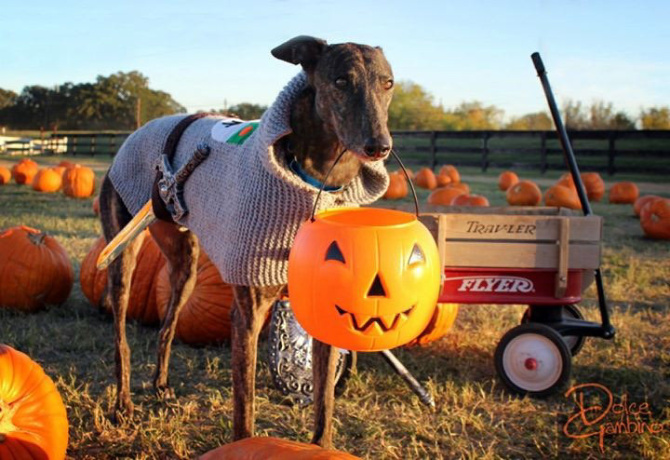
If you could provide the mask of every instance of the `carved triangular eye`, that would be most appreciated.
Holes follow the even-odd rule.
[[[417,263],[421,263],[425,262],[425,257],[423,252],[418,245],[419,244],[415,244],[411,252],[408,263],[410,266]]]
[[[326,253],[325,260],[336,260],[340,262],[345,263],[344,257],[336,241],[333,241],[328,248]]]

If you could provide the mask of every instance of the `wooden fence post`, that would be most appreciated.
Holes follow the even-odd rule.
[[[490,133],[486,131],[484,133],[483,131],[482,146],[482,171],[485,173],[488,167],[488,155],[489,153],[488,144]]]
[[[547,155],[547,134],[544,130],[540,135],[540,143],[541,141],[540,150],[540,164],[541,174],[545,174],[548,168]]]
[[[436,155],[437,149],[436,144],[437,132],[433,130],[430,134],[430,142],[431,164],[431,169],[434,170],[437,165]]]
[[[615,174],[616,170],[615,161],[616,151],[615,147],[616,137],[616,132],[612,131],[609,135],[608,156],[608,174],[611,176]]]

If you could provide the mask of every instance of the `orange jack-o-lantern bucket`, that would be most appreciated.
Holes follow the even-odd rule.
[[[300,227],[289,257],[288,277],[289,297],[296,318],[308,334],[320,341],[337,347],[358,351],[376,351],[393,348],[407,343],[416,338],[427,326],[435,309],[439,292],[441,267],[436,243],[429,231],[413,214],[389,209],[369,208],[342,208],[321,212]]]

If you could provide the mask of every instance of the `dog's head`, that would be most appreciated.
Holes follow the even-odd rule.
[[[324,40],[307,36],[298,36],[271,50],[272,55],[279,59],[295,64],[300,64],[308,75],[308,83],[315,92],[315,107],[318,115],[334,132],[343,146],[364,160],[380,160],[387,157],[392,147],[392,140],[387,126],[388,110],[392,96],[394,83],[392,70],[383,53],[381,48],[349,43],[329,45]]]

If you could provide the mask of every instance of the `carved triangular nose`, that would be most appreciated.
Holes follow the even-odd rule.
[[[380,279],[379,274],[377,274],[370,288],[368,293],[368,297],[375,296],[382,297],[386,297],[386,293]]]

